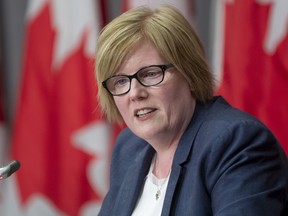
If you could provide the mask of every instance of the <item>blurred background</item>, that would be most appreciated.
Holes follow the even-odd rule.
[[[257,117],[269,127],[281,143],[284,150],[288,153],[288,134],[287,130],[288,112],[288,60],[288,0],[269,1],[261,0],[153,0],[57,0],[0,0],[0,7],[0,121],[0,165],[4,165],[15,158],[21,162],[21,169],[9,178],[0,182],[0,215],[31,215],[54,216],[71,215],[96,215],[108,186],[110,153],[115,139],[121,128],[108,123],[99,112],[96,98],[97,90],[93,72],[95,43],[100,30],[105,24],[127,9],[143,4],[154,7],[162,3],[172,4],[180,10],[194,27],[203,43],[209,64],[218,81],[215,95],[221,94],[233,105]]]
[[[3,103],[6,121],[11,125],[13,121],[15,109],[15,98],[18,92],[21,73],[21,66],[23,62],[23,53],[25,38],[25,16],[27,8],[27,4],[28,0],[1,0],[0,6],[1,12],[0,16],[1,21],[0,25],[1,29],[1,72],[1,82],[3,94],[5,101]],[[210,26],[211,18],[212,6],[211,0],[194,0],[194,18],[193,22],[197,29],[198,33],[204,44],[207,51],[207,55],[211,55],[211,45],[210,41],[211,30]],[[122,0],[106,0],[108,1],[103,1],[105,5],[105,18],[104,22],[107,22],[120,14],[124,7]]]

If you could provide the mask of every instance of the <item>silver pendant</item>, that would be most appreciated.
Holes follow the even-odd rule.
[[[158,200],[161,194],[161,191],[159,190],[158,189],[155,195],[157,201]]]

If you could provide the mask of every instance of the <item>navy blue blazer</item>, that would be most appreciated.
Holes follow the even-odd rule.
[[[288,161],[286,155],[273,135],[263,124],[253,117],[232,107],[221,97],[216,97],[205,105],[197,104],[194,115],[180,141],[173,160],[172,168],[162,211],[162,216],[174,215],[181,216],[211,216],[287,216],[288,178]],[[125,129],[119,136],[113,151],[110,174],[110,188],[103,202],[99,216],[127,216],[131,215],[141,192],[144,180],[148,172],[155,151],[147,142],[133,134],[129,129]]]

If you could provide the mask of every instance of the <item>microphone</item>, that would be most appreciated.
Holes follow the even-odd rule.
[[[9,163],[9,164],[5,166],[0,168],[0,180],[8,178],[10,175],[17,171],[20,167],[20,162],[16,160],[13,160],[13,161]]]

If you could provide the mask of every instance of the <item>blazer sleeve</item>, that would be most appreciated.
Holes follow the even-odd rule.
[[[245,216],[282,216],[287,215],[288,179],[288,165],[287,158],[273,134],[263,125],[259,122],[254,120],[244,120],[237,123],[230,123],[226,127],[221,129],[221,133],[214,139],[213,144],[209,152],[209,158],[207,162],[207,168],[206,177],[208,182],[207,187],[210,192],[211,196],[212,209],[215,216]]]

